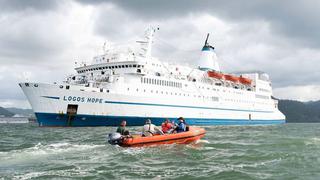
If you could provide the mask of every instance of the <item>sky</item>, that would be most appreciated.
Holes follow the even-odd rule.
[[[209,41],[215,48],[222,70],[228,72],[259,70],[269,73],[272,83],[275,97],[282,99],[288,99],[304,101],[320,100],[320,24],[319,17],[320,1],[314,0],[256,0],[197,0],[163,0],[159,1],[145,0],[67,0],[63,1],[55,0],[0,0],[0,106],[9,107],[31,108],[18,84],[25,81],[50,83],[63,81],[67,75],[74,73],[75,62],[91,62],[92,57],[101,52],[104,42],[110,44],[127,45],[143,37],[145,29],[152,26],[161,28],[156,35],[153,47],[153,56],[166,61],[172,61],[196,65],[207,33],[211,33]]]

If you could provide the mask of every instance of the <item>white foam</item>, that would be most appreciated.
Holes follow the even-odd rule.
[[[210,142],[207,140],[200,140],[202,139],[198,140],[194,143],[196,144],[201,143],[205,144],[209,144]]]
[[[77,152],[84,151],[88,150],[105,146],[106,145],[100,145],[78,144],[74,144],[63,142],[65,143],[56,143],[45,145],[44,145],[40,143],[37,144],[33,147],[17,150],[13,150],[8,152],[2,152],[0,155],[0,159],[4,159],[3,160],[0,164],[0,166],[3,162],[4,164],[17,163],[24,161],[35,159],[39,159],[38,158],[52,155],[56,155],[64,153],[73,152]]]
[[[306,145],[320,145],[320,138],[316,137],[312,137],[314,138],[311,138],[306,141],[305,142]]]

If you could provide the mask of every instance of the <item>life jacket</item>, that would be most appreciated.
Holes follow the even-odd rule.
[[[187,131],[186,130],[186,124],[184,123],[179,123],[177,129],[176,129],[178,133],[181,132]]]
[[[162,126],[162,130],[165,134],[166,133],[171,129],[172,129],[172,124],[170,123],[163,123]]]

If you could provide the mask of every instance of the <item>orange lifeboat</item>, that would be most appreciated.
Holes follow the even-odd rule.
[[[145,137],[143,137],[140,135],[134,135],[127,137],[124,138],[117,144],[124,147],[135,147],[150,146],[154,145],[171,144],[175,144],[173,143],[180,144],[188,144],[198,140],[204,136],[206,132],[205,129],[197,127],[189,127],[189,131],[178,133],[171,134],[157,135]]]
[[[209,77],[215,78],[218,79],[222,79],[224,75],[221,73],[214,71],[208,71],[207,73]]]
[[[252,80],[251,79],[240,76],[239,80],[240,82],[241,83],[246,85],[250,85],[252,82]]]
[[[224,79],[227,80],[234,82],[239,82],[239,80],[240,78],[236,76],[230,75],[224,75]]]

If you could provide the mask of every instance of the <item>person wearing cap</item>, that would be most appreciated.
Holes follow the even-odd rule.
[[[176,128],[176,132],[178,133],[187,131],[186,130],[186,125],[185,121],[183,117],[179,117],[178,120],[179,122],[177,127]]]
[[[122,135],[129,135],[129,131],[127,130],[126,129],[126,122],[127,121],[123,120],[118,128],[116,132],[121,134]]]
[[[150,119],[147,119],[142,131],[142,136],[152,136],[158,133],[162,135],[164,134],[161,129],[160,129],[156,126],[153,124],[152,124]]]

